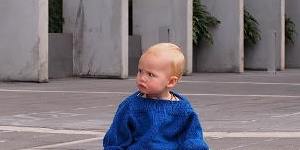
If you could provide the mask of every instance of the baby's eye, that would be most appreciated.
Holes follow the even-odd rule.
[[[143,71],[140,69],[138,69],[138,73],[141,73]]]
[[[148,74],[149,77],[153,77],[156,76],[152,73],[148,73]]]

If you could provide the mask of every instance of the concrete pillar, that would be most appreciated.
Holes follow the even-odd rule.
[[[285,45],[284,38],[285,37],[284,30],[284,10],[285,0],[245,0],[245,6],[248,10],[257,20],[259,24],[259,28],[261,31],[261,39],[254,47],[246,48],[245,51],[245,69],[259,69],[268,70],[272,71],[274,67],[278,70],[283,70],[285,65],[284,54]]]
[[[186,75],[192,72],[192,16],[192,0],[133,0],[133,33],[141,36],[142,49],[144,50],[156,43],[161,42],[171,42],[177,44],[182,48],[187,60],[186,67]]]
[[[141,45],[141,37],[137,35],[131,35],[133,36],[129,36],[129,56],[128,60],[129,66],[129,75],[135,76],[136,74],[137,76],[138,68],[139,59],[142,54]]]
[[[297,36],[296,36],[294,45],[286,45],[286,51],[285,49],[286,57],[286,67],[289,68],[300,68],[300,29],[300,1],[298,0],[286,0],[286,15],[291,18],[294,22],[296,26]]]
[[[244,65],[243,59],[244,55],[243,51],[243,0],[202,0],[202,2],[207,8],[207,10],[221,22],[217,27],[212,29],[212,33],[214,42],[213,45],[206,43],[202,43],[200,47],[194,49],[195,54],[196,52],[195,60],[196,66],[194,69],[198,72],[243,72]]]
[[[49,55],[48,61],[49,63],[48,67],[49,73],[49,77],[50,79],[57,78],[62,78],[69,77],[73,76],[73,38],[72,34],[68,33],[62,33],[64,34],[58,33],[50,33],[49,36],[49,51],[48,55]]]
[[[0,3],[0,73],[0,80],[9,81],[25,81],[44,82],[48,81],[48,0],[1,0]]]
[[[73,33],[74,49],[73,53],[74,55],[74,67],[73,71],[75,75],[94,77],[107,77],[126,78],[128,75],[128,0],[66,0],[63,2],[64,8],[63,13],[65,18],[64,31],[66,33]]]

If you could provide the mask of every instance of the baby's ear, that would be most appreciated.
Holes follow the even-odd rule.
[[[170,88],[176,87],[175,86],[177,83],[179,79],[177,76],[171,76],[168,83],[167,87]]]

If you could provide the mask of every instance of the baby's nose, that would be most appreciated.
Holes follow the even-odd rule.
[[[146,75],[144,74],[139,74],[138,79],[140,82],[146,82],[148,79]]]

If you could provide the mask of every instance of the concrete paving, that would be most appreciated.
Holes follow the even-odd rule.
[[[224,73],[212,74],[204,73],[185,76],[176,89],[190,98],[195,110],[199,112],[207,141],[212,150],[300,150],[300,70],[293,69],[279,72],[275,75],[267,72],[248,72],[240,74]],[[102,150],[102,139],[104,134],[111,122],[116,108],[121,100],[135,90],[135,82],[134,78],[123,80],[76,78],[67,78],[69,79],[52,80],[48,83],[0,82],[0,150]]]

